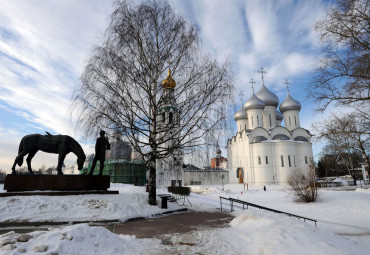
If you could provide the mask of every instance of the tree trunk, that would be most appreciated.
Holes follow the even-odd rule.
[[[157,204],[156,199],[156,172],[155,163],[155,159],[154,159],[149,162],[149,194],[148,203],[151,205],[155,205]]]
[[[353,173],[352,177],[354,181],[354,186],[357,186],[356,179],[356,175],[354,174]]]

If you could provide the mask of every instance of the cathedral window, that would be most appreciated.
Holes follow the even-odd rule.
[[[257,114],[257,126],[259,126],[259,116]]]
[[[296,127],[297,125],[297,123],[296,116],[294,116],[295,124]]]
[[[162,115],[162,122],[165,123],[165,112],[163,112]]]
[[[305,158],[305,164],[308,164],[307,157],[306,155]]]
[[[291,164],[291,158],[289,154],[288,157],[288,163],[289,167],[293,166]]]
[[[254,125],[254,120],[253,122],[254,119],[252,115],[252,128]]]
[[[261,158],[262,157],[258,156],[258,164],[261,165]]]
[[[173,122],[173,114],[171,111],[169,114],[169,123],[172,124]]]
[[[266,160],[266,164],[268,164],[268,156],[266,156],[265,159]]]
[[[269,114],[269,118],[270,126],[271,128],[272,126],[271,114]]]
[[[289,115],[289,126],[291,126],[291,117]]]
[[[284,167],[284,159],[282,155],[281,156],[281,167]]]

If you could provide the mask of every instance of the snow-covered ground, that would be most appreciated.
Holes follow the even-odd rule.
[[[9,221],[15,221],[32,222],[36,221],[51,222],[88,221],[117,220],[124,221],[131,218],[142,217],[149,217],[153,215],[165,212],[165,211],[179,209],[180,207],[169,202],[169,209],[165,210],[155,206],[150,206],[147,202],[148,196],[143,187],[119,184],[111,184],[111,190],[119,190],[120,195],[86,195],[64,196],[24,196],[4,197],[0,199],[0,222]]]
[[[167,245],[158,239],[139,239],[133,236],[114,234],[102,227],[95,227],[84,224],[52,228],[47,231],[36,231],[26,235],[10,232],[0,236],[0,254],[143,254],[316,254],[369,254],[370,244],[370,190],[360,189],[349,191],[320,190],[319,202],[306,204],[294,202],[286,187],[276,186],[268,186],[266,192],[260,187],[250,187],[247,192],[242,185],[225,185],[224,191],[218,186],[194,186],[190,198],[193,210],[215,210],[220,207],[219,196],[233,197],[268,207],[319,220],[316,228],[313,222],[304,222],[294,218],[257,209],[239,210],[233,213],[236,217],[228,228],[194,231],[186,234],[168,235],[168,241],[173,245]],[[131,185],[113,184],[111,190],[120,190],[120,195],[95,195],[56,197],[37,196],[31,197],[5,197],[0,199],[0,221],[93,221],[107,219],[117,219],[124,220],[136,217],[148,217],[165,211],[157,206],[146,205],[147,195],[143,187],[135,187]],[[175,205],[169,203],[172,209],[177,209]],[[165,193],[165,190],[158,190],[158,193]]]

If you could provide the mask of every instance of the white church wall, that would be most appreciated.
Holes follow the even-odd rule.
[[[277,126],[276,119],[276,107],[272,106],[265,106],[263,113],[263,127],[268,130],[269,130]]]
[[[271,163],[272,155],[272,147],[271,143],[267,142],[260,142],[262,143],[257,143],[251,144],[251,147],[253,151],[253,162],[254,174],[254,178],[252,181],[253,184],[258,185],[265,185],[266,183],[270,183],[270,184],[274,183],[273,175],[274,171],[274,167]],[[266,156],[268,160],[267,165],[266,163]]]
[[[297,143],[290,141],[280,141],[275,143],[275,160],[277,180],[280,184],[287,184],[288,178],[290,174],[294,169],[294,157],[297,157]]]
[[[288,136],[290,139],[291,137],[291,135],[288,129],[284,127],[277,127],[273,129],[270,132],[270,138],[272,139],[277,135],[282,134]]]
[[[313,158],[312,145],[311,143],[303,142],[297,142],[298,150],[298,160],[297,164],[299,169],[305,172],[308,172],[309,170],[310,165],[311,161]]]
[[[301,128],[297,128],[292,131],[292,139],[295,140],[293,139],[299,136],[302,136],[306,138],[307,138],[308,141],[311,142],[311,136],[305,129]]]
[[[253,129],[257,127],[263,127],[263,114],[261,109],[251,109],[247,111],[248,117],[248,123],[249,129]]]
[[[237,123],[238,132],[240,132],[244,130],[248,129],[248,119],[242,119],[240,120],[239,120],[235,123]]]
[[[299,112],[300,111],[294,110],[288,110],[283,113],[284,118],[285,126],[289,131],[291,131],[296,128],[300,127]]]

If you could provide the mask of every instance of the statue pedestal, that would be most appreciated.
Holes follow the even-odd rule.
[[[44,191],[46,190],[51,191],[76,191],[103,190],[107,190],[110,186],[110,176],[99,176],[77,175],[7,175],[5,181],[4,186],[4,190],[7,190],[7,192],[20,191],[33,191],[37,190]]]

